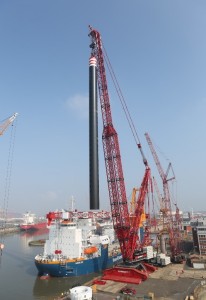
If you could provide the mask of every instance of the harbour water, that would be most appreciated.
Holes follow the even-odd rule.
[[[42,252],[42,246],[29,246],[28,242],[46,238],[47,236],[44,231],[38,231],[34,233],[20,232],[4,236],[4,241],[5,247],[1,256],[0,257],[0,300],[9,300],[13,299],[18,300],[22,299],[33,300],[35,299],[46,300],[54,299],[59,296],[63,292],[68,290],[73,286],[77,284],[81,284],[92,279],[93,275],[72,278],[50,278],[47,280],[43,280],[38,277],[38,273],[34,263],[34,256]]]

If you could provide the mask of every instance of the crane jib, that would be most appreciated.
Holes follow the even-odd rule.
[[[107,81],[104,60],[103,48],[100,34],[90,26],[90,31],[89,35],[91,39],[90,47],[91,49],[91,55],[90,60],[95,57],[97,64],[97,78],[101,111],[102,115],[103,129],[102,139],[104,154],[109,195],[114,228],[120,244],[123,260],[131,260],[137,245],[138,237],[137,233],[141,215],[143,211],[145,196],[148,190],[148,183],[150,179],[150,170],[148,167],[146,159],[143,157],[144,163],[146,167],[145,175],[141,186],[138,211],[136,220],[131,223],[128,207],[122,164],[119,144],[118,135],[113,125],[110,101],[109,97]],[[140,149],[142,154],[143,155],[142,149]]]

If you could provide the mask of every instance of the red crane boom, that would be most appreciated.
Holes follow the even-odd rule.
[[[138,196],[137,203],[135,211],[135,218],[133,218],[133,220],[130,231],[129,248],[128,255],[130,259],[132,259],[134,254],[134,250],[139,246],[138,249],[140,247],[140,243],[139,245],[137,245],[137,241],[139,244],[138,237],[138,230],[140,226],[141,218],[141,216],[144,210],[145,199],[148,192],[149,183],[151,178],[151,173],[150,168],[146,168],[142,183],[140,189],[140,191]],[[145,234],[145,238],[146,240],[146,236]],[[145,242],[144,240],[144,242],[143,245]]]
[[[104,64],[104,58],[102,48],[101,37],[98,31],[95,30],[90,27],[91,46],[91,57],[95,57],[97,61],[97,73],[99,93],[103,124],[103,131],[102,138],[106,170],[110,202],[113,221],[115,231],[117,235],[119,241],[123,259],[127,259],[127,251],[129,242],[130,224],[128,207],[125,186],[120,152],[119,145],[118,136],[113,124],[111,112],[109,95],[105,69]]]
[[[163,183],[164,201],[164,208],[168,215],[171,215],[172,210],[171,208],[171,204],[169,191],[168,184],[168,180],[167,178],[169,170],[171,164],[169,164],[167,171],[168,172],[164,172],[159,160],[159,159],[155,150],[152,142],[150,138],[148,133],[145,133],[145,136],[151,151],[153,157],[157,167],[159,173]],[[168,179],[170,180],[174,178],[175,177]]]
[[[169,190],[168,181],[169,181],[175,178],[175,176],[171,178],[167,179],[169,172],[170,168],[172,168],[172,166],[170,162],[169,164],[166,172],[164,172],[158,157],[148,133],[144,133],[149,146],[155,162],[161,178],[163,183],[163,192],[164,196],[163,201],[164,207],[163,205],[164,222],[168,229],[169,235],[170,248],[172,259],[176,259],[176,258],[180,253],[181,252],[180,247],[180,241],[181,237],[180,228],[180,221],[179,210],[176,205],[176,214],[174,218],[173,219],[171,204],[170,194]]]
[[[119,241],[122,255],[124,261],[130,261],[134,259],[134,254],[139,245],[137,245],[138,239],[138,231],[140,224],[142,214],[144,210],[144,204],[146,195],[148,191],[148,186],[150,178],[150,169],[144,156],[141,146],[138,140],[137,145],[141,153],[146,168],[144,177],[141,186],[135,211],[136,216],[131,222],[129,213],[124,179],[121,158],[119,144],[118,135],[113,125],[108,88],[104,60],[103,46],[99,32],[90,27],[90,32],[89,36],[91,37],[91,59],[96,59],[97,65],[97,76],[100,102],[103,122],[103,131],[102,138],[108,186],[111,209],[114,227],[117,237]],[[127,117],[130,121],[130,127],[133,127],[133,135],[137,135],[131,120],[131,118],[125,104],[124,110],[126,110]],[[120,90],[118,85],[118,94],[121,94]]]

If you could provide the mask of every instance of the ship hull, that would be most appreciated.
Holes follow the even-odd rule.
[[[47,222],[40,222],[42,223],[30,224],[21,224],[20,226],[20,230],[25,231],[34,231],[47,228]]]
[[[74,262],[67,262],[63,263],[59,261],[54,262],[44,261],[40,261],[35,259],[35,264],[38,270],[40,276],[48,275],[54,277],[70,277],[86,275],[88,274],[101,272],[103,270],[107,268],[113,267],[116,264],[122,261],[122,257],[121,254],[119,254],[112,256],[108,256],[108,249],[102,249],[101,254],[101,256],[96,257],[89,259],[81,260]]]

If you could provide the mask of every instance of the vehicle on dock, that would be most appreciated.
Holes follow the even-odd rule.
[[[136,294],[136,290],[132,288],[128,288],[126,287],[124,288],[119,292],[126,295],[135,295]]]

